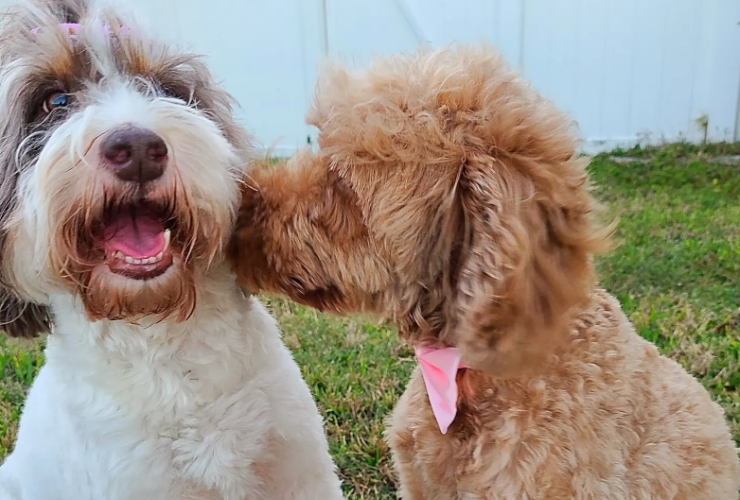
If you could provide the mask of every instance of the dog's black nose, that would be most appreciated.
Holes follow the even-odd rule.
[[[112,131],[104,140],[101,146],[102,153],[108,166],[121,180],[143,184],[158,179],[164,172],[167,162],[168,149],[162,138],[150,130],[130,126]]]

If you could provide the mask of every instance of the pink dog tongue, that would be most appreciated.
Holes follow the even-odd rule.
[[[107,248],[113,252],[119,251],[130,257],[141,259],[155,256],[164,249],[165,241],[164,233],[165,229],[163,225],[148,213],[136,213],[132,211],[123,211],[113,218],[106,228],[104,234]]]

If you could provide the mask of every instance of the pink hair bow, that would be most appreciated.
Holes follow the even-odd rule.
[[[77,23],[63,23],[58,26],[72,39],[76,39],[81,29],[81,24]],[[116,33],[125,36],[131,34],[131,29],[124,26],[119,27],[117,33],[110,25],[104,25],[102,28],[106,34],[110,35]],[[36,34],[40,32],[40,28],[33,28],[32,33]]]
[[[442,434],[446,434],[449,427],[454,420],[457,412],[457,406],[458,388],[456,382],[456,375],[459,369],[464,367],[461,363],[461,354],[458,348],[437,348],[427,347],[415,347],[415,353],[428,394],[433,413]]]

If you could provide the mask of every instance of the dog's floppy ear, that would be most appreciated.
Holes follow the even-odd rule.
[[[47,307],[23,301],[6,288],[0,288],[0,331],[4,331],[8,336],[13,337],[33,338],[50,331],[51,325],[49,312]]]
[[[6,281],[6,276],[0,275],[0,330],[12,337],[35,337],[50,331],[50,314],[48,308],[41,305],[28,302],[17,295]],[[14,151],[9,148],[4,150],[0,147],[0,173],[2,177],[0,181],[0,270],[4,267],[2,261],[5,257],[7,232],[6,225],[7,221],[15,211],[17,202],[16,195],[19,174],[15,162]],[[18,141],[17,137],[13,137],[12,130],[5,127],[6,137]]]
[[[513,156],[505,158],[481,155],[468,157],[459,186],[459,197],[465,220],[465,240],[461,257],[453,313],[456,320],[457,344],[463,354],[463,362],[467,367],[502,376],[509,376],[538,365],[567,334],[573,308],[586,301],[593,284],[591,254],[606,248],[608,237],[606,232],[595,230],[590,220],[593,204],[586,188],[587,178],[582,160],[570,157],[555,158],[541,169],[537,163],[544,160]]]
[[[6,97],[8,102],[3,110],[3,117],[0,121],[0,134],[3,138],[3,144],[0,148],[0,273],[3,267],[2,261],[5,257],[8,219],[12,217],[17,207],[17,189],[20,173],[16,146],[21,143],[24,136],[27,132],[24,127],[25,123],[23,101],[20,97],[21,89],[14,89],[18,92]],[[47,307],[29,302],[17,295],[11,285],[7,283],[6,276],[0,275],[0,331],[12,337],[36,337],[50,330],[50,315]],[[61,22],[78,22],[87,4],[85,0],[38,0],[34,3],[41,8],[37,13],[50,13]],[[10,24],[19,19],[23,22],[14,28],[27,30],[29,21],[26,12],[22,10],[11,10],[6,19]],[[12,16],[20,12],[25,16],[18,18]],[[4,36],[14,33],[13,29],[8,29]]]

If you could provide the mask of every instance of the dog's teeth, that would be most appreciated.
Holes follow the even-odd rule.
[[[116,251],[113,255],[114,259],[122,260],[129,264],[138,265],[154,264],[162,260],[165,252],[169,247],[171,239],[171,231],[168,229],[164,231],[164,243],[163,250],[158,253],[157,255],[141,259],[136,258],[126,255],[120,251]]]

